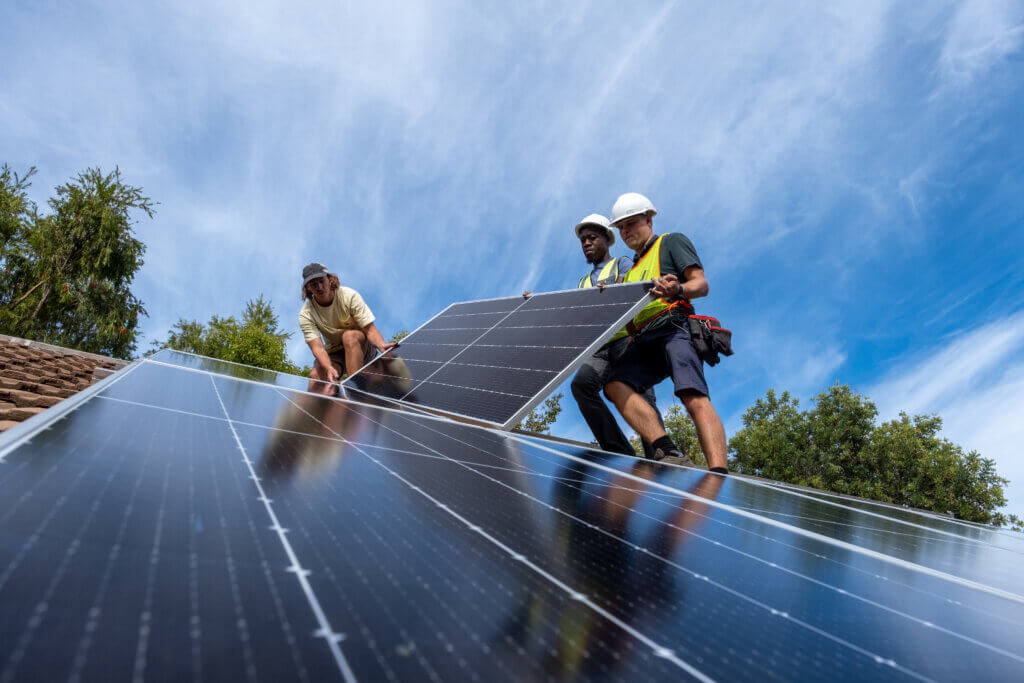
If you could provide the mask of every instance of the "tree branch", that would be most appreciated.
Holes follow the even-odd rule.
[[[49,287],[46,287],[32,315],[32,320],[35,320],[44,303],[48,297],[50,292]]]
[[[28,297],[33,291],[46,282],[45,278],[38,282],[20,297],[11,304],[12,307],[20,303]]]

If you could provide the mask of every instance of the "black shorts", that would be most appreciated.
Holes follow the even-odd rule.
[[[344,348],[339,348],[332,351],[328,352],[328,356],[332,363],[339,365],[341,374],[345,374],[347,371],[345,364],[345,353]],[[376,348],[367,343],[364,352],[364,356],[360,367],[364,366],[373,360],[379,354]]]
[[[673,321],[631,340],[624,353],[611,367],[607,381],[620,381],[629,385],[640,394],[668,377],[672,378],[676,396],[681,397],[684,392],[695,391],[705,396],[710,395],[703,371],[703,362],[698,356],[690,340],[689,330],[685,321],[677,322]]]

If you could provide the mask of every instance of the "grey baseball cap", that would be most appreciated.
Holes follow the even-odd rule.
[[[304,267],[302,272],[303,282],[303,286],[312,280],[322,276],[329,276],[330,274],[326,266],[321,263],[314,262],[309,264]]]

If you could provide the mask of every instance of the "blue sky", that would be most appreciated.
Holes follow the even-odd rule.
[[[713,399],[732,433],[743,410],[769,387],[788,389],[805,401],[835,381],[850,383],[874,399],[887,419],[902,410],[942,414],[946,436],[995,460],[1010,483],[1008,510],[1024,515],[1024,400],[1024,4],[1019,2],[641,3],[410,3],[357,7],[339,3],[11,2],[0,25],[0,159],[18,170],[38,166],[32,197],[43,203],[54,187],[87,166],[114,167],[160,203],[157,217],[136,227],[149,252],[135,288],[149,311],[143,348],[178,319],[237,313],[249,297],[266,294],[295,334],[289,352],[300,363],[310,362],[295,321],[301,266],[322,260],[368,299],[385,334],[416,326],[452,301],[572,287],[586,268],[570,228],[586,213],[608,213],[618,193],[643,191],[659,208],[656,231],[683,231],[693,239],[706,266],[712,296],[697,305],[733,329],[736,355],[708,372]],[[566,390],[567,404],[554,433],[590,440]],[[659,394],[663,407],[672,403],[666,385]]]

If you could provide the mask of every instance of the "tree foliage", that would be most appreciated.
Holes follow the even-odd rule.
[[[743,426],[730,441],[730,467],[735,471],[805,486],[943,513],[949,512],[964,520],[1001,525],[1018,521],[995,510],[1007,503],[1002,491],[1007,480],[997,475],[994,462],[938,436],[943,422],[937,415],[901,415],[896,419],[876,425],[877,409],[869,399],[852,391],[848,385],[836,385],[816,396],[812,410],[800,410],[798,401],[787,392],[780,394],[771,389],[742,415]]]
[[[176,350],[185,351],[223,360],[260,367],[275,371],[298,374],[300,369],[287,358],[286,343],[291,334],[280,329],[278,316],[261,294],[258,298],[248,301],[239,320],[233,316],[223,317],[213,315],[207,324],[181,319],[169,330],[167,342],[155,342],[154,347],[166,346]]]
[[[124,183],[118,169],[106,174],[98,169],[88,169],[57,189],[48,203],[49,213],[41,216],[26,194],[34,168],[21,177],[4,165],[0,171],[0,234],[4,239],[0,252],[0,331],[16,336],[127,359],[136,350],[139,316],[147,314],[141,302],[129,289],[142,262],[146,246],[133,235],[133,215],[140,211],[152,218],[154,203],[137,188]]]
[[[0,258],[4,258],[8,252],[14,245],[14,241],[34,218],[35,208],[32,202],[28,199],[27,191],[30,184],[29,180],[36,172],[36,168],[30,168],[26,174],[20,175],[10,169],[5,163],[0,169]]]
[[[393,343],[396,342],[400,342],[411,333],[407,330],[403,329],[396,332],[392,335],[388,341]]]
[[[514,429],[538,433],[549,434],[551,425],[556,421],[562,409],[560,404],[562,396],[560,392],[547,399],[539,406],[532,411],[519,423],[514,426]]]

